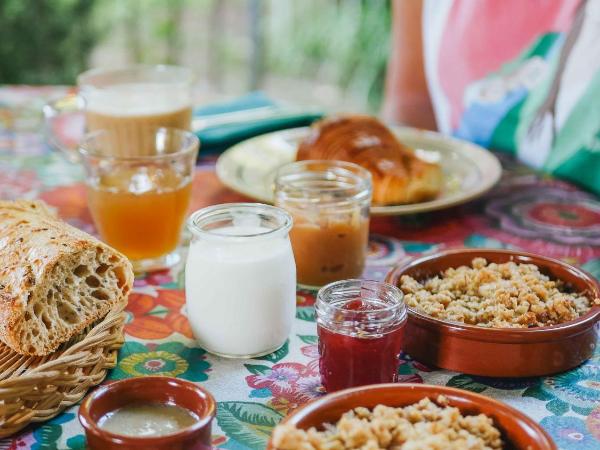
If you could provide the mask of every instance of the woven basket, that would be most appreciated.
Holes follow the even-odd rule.
[[[124,305],[120,305],[108,313],[106,317],[88,328],[75,338],[64,344],[55,352],[45,357],[25,356],[19,354],[0,343],[0,438],[8,436],[22,429],[30,423],[49,420],[70,406],[80,401],[90,387],[97,385],[103,381],[109,369],[116,365],[118,349],[124,344],[123,327],[125,319]]]

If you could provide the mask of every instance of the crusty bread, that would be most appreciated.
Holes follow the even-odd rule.
[[[47,355],[93,322],[105,316],[114,305],[126,301],[133,284],[133,273],[131,265],[126,257],[89,235],[57,219],[41,201],[0,201],[0,340],[20,354],[31,355]]]
[[[297,160],[338,160],[356,163],[371,172],[373,184],[373,205],[388,205],[414,203],[434,199],[439,193],[442,186],[442,173],[439,165],[424,161],[415,155],[413,150],[403,145],[387,127],[374,117],[362,115],[330,116],[313,124],[310,133],[298,146]]]

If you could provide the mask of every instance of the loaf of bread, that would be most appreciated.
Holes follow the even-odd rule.
[[[35,201],[0,201],[0,340],[15,351],[25,355],[47,355],[91,324],[106,315],[113,306],[126,302],[133,283],[133,273],[131,265],[126,257],[89,235],[57,219],[44,203]]]
[[[362,115],[348,115],[325,118],[312,125],[310,133],[298,146],[297,160],[338,160],[356,163],[371,172],[373,184],[373,205],[388,205],[414,203],[434,199],[439,193],[442,186],[442,173],[439,165],[427,162],[417,157],[411,149],[403,145],[387,127],[374,117]]]

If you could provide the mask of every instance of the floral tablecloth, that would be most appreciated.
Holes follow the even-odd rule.
[[[273,354],[250,360],[227,360],[208,354],[195,344],[185,315],[182,265],[173,270],[154,273],[137,279],[127,308],[126,342],[120,352],[118,365],[109,375],[109,380],[148,375],[170,375],[200,383],[214,394],[218,402],[218,414],[213,429],[213,446],[226,449],[263,449],[272,428],[287,412],[323,394],[318,372],[317,340],[313,309],[314,292],[298,291],[295,327],[285,346]],[[473,203],[441,212],[409,217],[377,218],[372,221],[369,259],[365,277],[382,280],[391,265],[403,258],[453,247],[517,248],[559,258],[578,265],[600,278],[600,199],[563,182],[538,175],[507,159],[503,159],[505,171],[502,181],[489,195]],[[578,450],[600,449],[600,353],[599,349],[590,361],[572,371],[547,378],[499,379],[476,377],[427,367],[403,355],[400,371],[402,380],[453,386],[488,395],[506,402],[531,416],[548,430],[560,448]],[[0,199],[41,198],[51,205],[68,222],[91,233],[95,232],[86,204],[81,170],[50,151],[42,140],[40,109],[46,99],[64,92],[62,88],[0,87]],[[30,427],[18,435],[0,442],[0,449],[82,449],[86,445],[74,406],[49,422]],[[211,162],[204,162],[197,170],[193,191],[193,209],[216,203],[243,200],[240,196],[224,188],[216,178]]]

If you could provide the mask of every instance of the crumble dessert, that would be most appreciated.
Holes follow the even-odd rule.
[[[378,404],[372,411],[362,407],[346,412],[335,425],[326,425],[325,431],[318,431],[314,428],[305,431],[288,424],[278,425],[273,432],[272,443],[279,450],[429,450],[437,449],[460,450],[499,450],[503,448],[500,431],[494,426],[492,419],[482,413],[476,416],[463,416],[458,408],[448,406],[448,399],[440,394],[434,403],[428,397],[410,406],[395,408]]]
[[[564,282],[552,279],[541,273],[537,265],[509,262],[500,264],[487,262],[484,258],[474,258],[470,267],[464,266],[448,269],[438,276],[420,282],[407,275],[401,276],[400,287],[405,295],[404,299],[407,305],[434,318],[485,327],[510,328],[524,328],[554,325],[575,319],[585,314],[595,305],[600,305],[600,299],[590,299],[581,293],[570,292]]]

